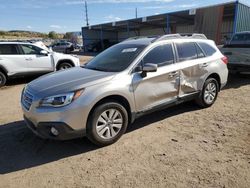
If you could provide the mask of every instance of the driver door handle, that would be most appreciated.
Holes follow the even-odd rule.
[[[25,58],[26,61],[32,61],[32,58]]]
[[[178,75],[178,71],[174,71],[170,73],[169,72],[169,77],[172,78]]]

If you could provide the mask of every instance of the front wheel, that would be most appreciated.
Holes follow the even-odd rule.
[[[95,144],[100,146],[104,146],[112,144],[116,142],[125,132],[127,128],[128,122],[128,114],[125,108],[120,104],[116,102],[107,102],[105,103],[100,105],[96,107],[90,115],[87,125],[87,137]]]
[[[203,89],[199,97],[196,101],[197,104],[202,107],[205,108],[212,106],[216,100],[218,95],[219,89],[219,85],[217,80],[213,78],[210,78],[206,80],[204,84]]]

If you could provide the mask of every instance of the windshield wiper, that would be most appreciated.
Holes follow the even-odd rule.
[[[106,69],[95,67],[91,67],[83,66],[83,68],[84,68],[92,70],[100,71],[105,72],[113,72],[108,69]]]

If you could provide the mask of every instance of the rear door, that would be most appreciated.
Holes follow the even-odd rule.
[[[51,54],[48,53],[48,55],[43,55],[40,53],[43,49],[40,48],[31,44],[21,44],[20,47],[22,50],[26,61],[27,69],[30,72],[49,72],[54,70],[53,65],[53,60]]]
[[[28,72],[27,67],[27,63],[23,54],[22,54],[20,49],[17,44],[0,44],[0,65],[1,65],[7,69],[9,75],[13,75],[19,73],[24,73]]]
[[[153,72],[149,73],[148,72],[146,76],[142,76],[141,72],[134,73],[133,78],[133,89],[135,98],[136,106],[138,112],[145,111],[160,105],[164,105],[172,102],[176,100],[178,96],[179,80],[179,72],[176,68],[175,63],[174,65],[175,58],[173,50],[173,45],[170,43],[166,44],[159,46],[155,47],[148,52],[144,57],[141,63],[145,64],[149,63],[158,65],[158,69],[157,72]]]
[[[178,66],[180,69],[180,88],[179,95],[180,97],[188,95],[197,93],[199,90],[207,73],[206,68],[209,64],[206,59],[204,53],[198,45],[194,42],[177,42],[179,43],[175,43],[178,56]]]

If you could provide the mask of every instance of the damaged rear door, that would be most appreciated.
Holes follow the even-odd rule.
[[[175,43],[177,52],[177,57],[178,65],[176,66],[180,67],[180,84],[179,97],[181,97],[197,93],[202,89],[202,86],[204,82],[204,78],[206,77],[207,73],[206,67],[210,64],[206,60],[205,55],[199,46],[194,42],[177,42],[179,43]]]

